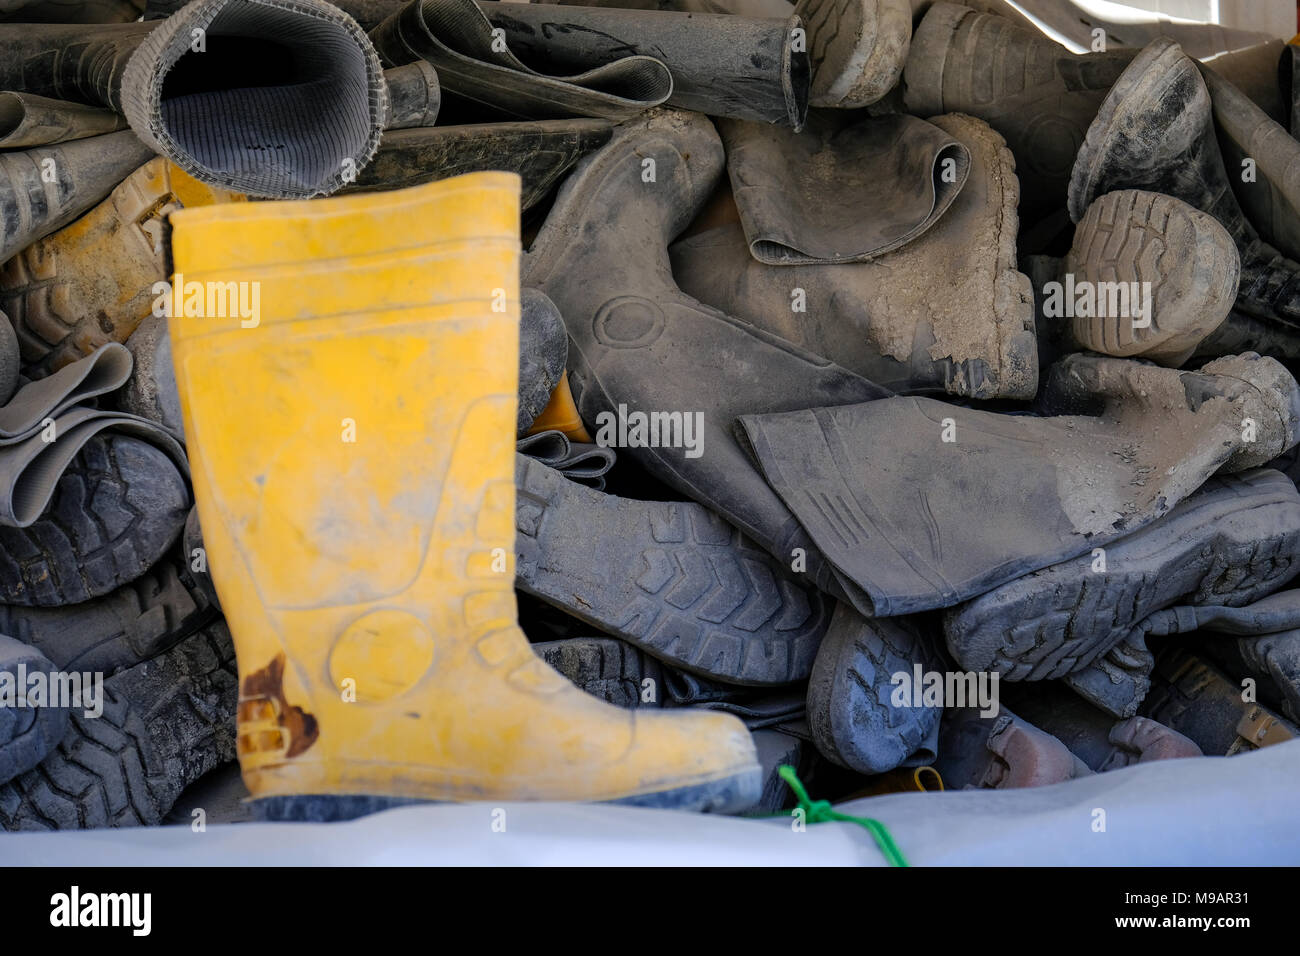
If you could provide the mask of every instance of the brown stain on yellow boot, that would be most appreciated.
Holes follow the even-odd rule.
[[[289,744],[284,757],[289,758],[302,754],[316,742],[319,734],[318,724],[315,717],[298,706],[290,705],[284,695],[283,678],[286,661],[285,653],[281,652],[263,669],[253,672],[244,678],[241,697],[246,700],[252,698],[264,698],[272,700],[277,704],[277,721],[287,734]]]

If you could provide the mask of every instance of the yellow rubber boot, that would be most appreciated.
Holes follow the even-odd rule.
[[[399,191],[306,201],[282,201],[185,210],[172,217],[176,283],[259,283],[257,321],[189,315],[171,318],[173,352],[199,512],[211,572],[235,640],[240,673],[238,751],[246,786],[271,818],[339,819],[408,800],[616,800],[652,806],[729,811],[745,810],[758,798],[760,770],[745,726],[729,715],[621,710],[578,691],[535,656],[517,625],[514,595],[514,449],[518,332],[519,178],[511,173],[479,173]]]

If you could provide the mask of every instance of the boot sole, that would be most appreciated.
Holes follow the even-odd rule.
[[[676,666],[731,683],[756,686],[790,683],[807,677],[830,619],[830,603],[818,592],[801,584],[738,530],[700,504],[685,502],[645,502],[619,498],[582,487],[538,462],[516,456],[517,587]]]
[[[52,607],[74,604],[100,597],[144,575],[180,537],[191,502],[185,481],[164,451],[142,441],[124,436],[107,436],[91,439],[60,479],[48,510],[28,528],[0,527],[0,602],[35,607]]]
[[[1166,80],[1171,68],[1181,63],[1186,56],[1177,45],[1169,41],[1162,44],[1147,46],[1137,55],[1105,97],[1079,148],[1070,177],[1067,198],[1069,215],[1076,224],[1082,220],[1088,207],[1095,198],[1096,185],[1103,161],[1109,152],[1111,137],[1129,126],[1129,118],[1144,114],[1152,96]]]
[[[1162,346],[1176,339],[1187,346],[1175,349],[1183,358],[1224,320],[1235,298],[1240,269],[1235,243],[1216,219],[1170,196],[1136,190],[1117,190],[1098,198],[1088,207],[1076,234],[1076,247],[1083,246],[1076,260],[1084,274],[1100,281],[1150,281],[1152,305],[1149,327],[1135,327],[1130,318],[1119,316],[1074,318],[1072,323],[1075,340],[1092,351],[1119,357],[1163,353]],[[1153,303],[1177,281],[1174,272],[1187,260],[1194,261],[1193,280],[1179,297],[1180,307],[1157,309]],[[1180,218],[1186,221],[1196,241],[1190,247],[1175,248],[1169,241],[1170,227]]]
[[[0,783],[6,782],[38,765],[58,744],[67,732],[69,724],[68,708],[48,706],[0,707]],[[24,665],[26,675],[38,672],[50,674],[57,670],[56,665],[33,648],[9,637],[0,636],[0,673],[8,675],[17,683],[19,666]]]
[[[183,641],[166,654],[116,675],[104,683],[103,715],[88,719],[79,708],[71,712],[71,728],[57,748],[39,766],[0,787],[0,828],[7,830],[52,830],[160,824],[183,790],[212,769],[235,758],[235,717],[238,692],[233,645],[224,623],[219,623]]]
[[[27,608],[15,605],[0,605],[0,634],[8,635],[36,649],[64,670],[97,671],[109,676],[154,657],[214,621],[220,613],[188,571],[184,557],[175,554],[159,563],[148,573],[104,597],[63,608]]]
[[[814,74],[810,102],[813,107],[853,108],[866,106],[879,100],[897,84],[907,57],[911,36],[911,8],[907,0],[802,0],[794,10],[804,24],[810,46],[809,55]],[[824,72],[828,66],[832,79],[826,83]]]
[[[1105,548],[1107,572],[1093,573],[1091,553],[1026,575],[949,611],[943,624],[949,651],[965,669],[995,671],[1008,680],[1053,679],[1084,670],[1124,638],[1149,614],[1175,603],[1242,606],[1273,592],[1300,571],[1300,494],[1287,476],[1267,468],[1217,480],[1157,522]]]

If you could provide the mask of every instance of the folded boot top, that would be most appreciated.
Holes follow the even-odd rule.
[[[679,241],[671,248],[674,275],[686,293],[895,390],[934,390],[978,398],[1033,398],[1039,381],[1037,348],[1030,281],[1016,269],[1017,185],[1014,162],[1001,137],[980,120],[953,114],[925,123],[969,158],[970,175],[939,221],[904,246],[868,262],[849,265],[766,265],[752,257],[739,225],[731,223]],[[735,188],[744,192],[746,163],[729,154]],[[774,206],[753,204],[770,212]]]
[[[739,417],[755,459],[770,483],[836,569],[870,595],[875,615],[888,616],[947,606],[1131,532],[1167,512],[1219,469],[1237,470],[1266,462],[1270,451],[1295,445],[1300,421],[1300,388],[1277,362],[1250,354],[1217,360],[1198,372],[1182,372],[1097,356],[1073,355],[1054,367],[1044,389],[1048,409],[1093,412],[1049,417],[1005,416],[916,397],[898,397],[855,405]]]
[[[802,134],[763,124],[733,120],[720,122],[733,194],[754,258],[769,264],[862,262],[900,247],[925,232],[941,218],[966,183],[971,164],[969,150],[957,137],[924,120],[899,114],[868,118],[846,124],[838,112],[814,112]]]
[[[485,109],[516,119],[549,119],[584,116],[620,121],[666,101],[673,91],[673,79],[667,67],[654,57],[634,55],[565,76],[546,75],[523,63],[494,33],[494,26],[472,0],[412,0],[369,32],[386,66],[401,66],[423,58],[437,69],[444,105],[481,112]]]
[[[708,120],[700,115],[663,110],[619,127],[608,146],[585,160],[565,184],[523,267],[523,282],[544,291],[562,312],[570,335],[570,379],[583,420],[600,431],[597,442],[625,445],[627,453],[665,482],[729,519],[780,560],[800,564],[795,548],[805,549],[806,571],[825,587],[833,586],[819,558],[787,508],[746,459],[731,429],[737,415],[867,401],[889,393],[829,362],[705,306],[681,292],[672,281],[665,245],[690,221],[711,192],[723,168],[722,145]],[[645,418],[658,413],[656,436],[633,422],[631,414]]]
[[[126,125],[125,119],[113,111],[21,92],[0,92],[0,148],[5,150],[48,145],[122,130]]]

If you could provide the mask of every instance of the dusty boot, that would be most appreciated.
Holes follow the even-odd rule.
[[[117,407],[121,410],[156,422],[179,436],[183,436],[183,423],[176,383],[166,317],[150,315],[139,326],[125,343],[133,358],[131,377],[116,396]]]
[[[1217,220],[1173,197],[1139,190],[1109,192],[1093,201],[1078,225],[1070,251],[1048,289],[1039,288],[1045,319],[1059,330],[1064,351],[1083,349],[1117,357],[1138,357],[1173,367],[1181,366],[1225,320],[1236,297],[1239,275],[1238,253],[1231,237]]]
[[[124,23],[137,20],[145,6],[144,0],[77,0],[70,4],[61,0],[0,0],[0,22],[29,23]]]
[[[591,444],[594,440],[588,431],[577,409],[568,381],[567,369],[562,375],[547,404],[535,419],[528,432],[529,436],[552,431],[557,431],[571,441],[584,444]]]
[[[1188,738],[1148,718],[1134,717],[1117,722],[1113,716],[1092,705],[1068,689],[1054,682],[1041,682],[1023,686],[1023,691],[1010,698],[1016,713],[1059,740],[1094,772],[1103,772],[1142,762],[1202,755],[1201,750]]]
[[[122,130],[127,125],[124,119],[113,111],[19,92],[0,92],[0,149],[9,150],[49,145]]]
[[[843,263],[868,261],[914,241],[943,217],[966,183],[971,164],[970,151],[960,135],[914,117],[898,114],[843,122],[839,113],[816,113],[803,135],[767,124],[725,120],[718,123],[726,151],[729,180],[751,252],[758,261],[772,265]]]
[[[1026,29],[1009,20],[945,2],[932,4],[914,35],[904,74],[904,101],[908,111],[921,117],[954,112],[968,113],[985,121],[1004,137],[1014,157],[1021,186],[1021,219],[1030,224],[1063,204],[1075,155],[1106,93],[1135,54],[1130,50],[1077,56],[1036,31]]]
[[[830,603],[702,505],[691,502],[640,502],[584,489],[539,462],[520,455],[516,460],[517,587],[673,665],[730,683],[746,685],[784,684],[806,679],[831,615]]]
[[[813,667],[807,691],[807,720],[819,752],[834,763],[864,774],[882,773],[900,766],[920,766],[933,762],[943,702],[926,700],[915,675],[937,671],[944,666],[930,639],[912,620],[867,619],[842,602],[837,607]]]
[[[519,185],[512,174],[481,173],[402,191],[298,203],[264,203],[180,211],[172,217],[176,271],[219,279],[258,270],[263,319],[255,331],[220,317],[174,316],[169,323],[208,564],[237,644],[240,663],[239,755],[245,784],[265,817],[334,820],[418,800],[612,800],[664,808],[738,812],[757,800],[760,770],[745,726],[726,714],[625,712],[581,693],[536,657],[516,622],[513,519],[519,292]],[[339,440],[343,418],[355,425],[357,441]],[[243,389],[229,389],[231,363],[239,368]]]
[[[546,406],[567,365],[568,355],[568,337],[562,316],[548,297],[536,289],[524,288],[522,292],[521,307],[519,359],[519,391],[517,436],[523,436]]]
[[[526,62],[558,71],[580,67],[591,68],[616,62],[630,54],[655,57],[672,73],[672,91],[667,105],[716,116],[778,124],[800,129],[807,114],[810,76],[809,51],[795,40],[795,31],[805,29],[802,20],[792,15],[783,20],[669,11],[626,10],[564,5],[504,3],[480,0],[478,5],[495,28],[503,29],[507,46]],[[810,47],[816,53],[815,36]]]
[[[1300,439],[1300,388],[1279,363],[1250,354],[1217,360],[1195,374],[1099,356],[1074,355],[1053,366],[1043,393],[1048,405],[1052,417],[1006,416],[914,397],[767,415],[741,415],[739,422],[763,474],[836,570],[866,592],[877,617],[948,607],[1051,564],[1078,556],[1151,523],[1218,471],[1251,467]]]
[[[973,789],[1009,789],[1045,786],[1088,775],[1093,772],[1059,740],[1003,707],[995,716],[982,716],[978,709],[953,707],[944,712],[938,739],[938,754],[933,767],[941,774],[946,790]]]
[[[0,787],[0,828],[7,830],[36,830],[158,825],[184,789],[209,771],[233,759],[235,751],[235,716],[238,691],[233,647],[226,625],[218,620],[161,655],[105,679],[97,703],[103,713],[87,717],[82,707],[71,710],[71,727],[56,748],[37,767]]]
[[[202,182],[260,197],[306,197],[328,194],[354,178],[377,149],[387,109],[385,84],[375,51],[354,21],[319,0],[194,0],[163,21],[104,26],[0,26],[0,46],[9,54],[0,66],[0,87],[107,107],[124,114],[140,141]],[[201,52],[191,48],[199,29],[204,40]]]
[[[131,174],[102,203],[70,225],[34,243],[0,267],[0,309],[7,313],[17,330],[23,357],[23,373],[32,378],[42,377],[90,354],[107,342],[125,342],[146,316],[170,306],[169,297],[159,294],[159,284],[168,281],[165,219],[178,208],[245,200],[244,196],[200,183],[164,158],[154,158]]]
[[[495,27],[473,0],[411,0],[368,32],[386,66],[401,66],[423,58],[438,71],[443,109],[481,115],[485,109],[513,119],[558,119],[583,116],[620,121],[665,102],[673,91],[673,78],[667,66],[654,56],[617,54],[612,63],[585,63],[586,70],[572,75],[551,76],[532,69],[496,40]]]
[[[386,133],[376,158],[357,176],[356,182],[344,191],[367,191],[403,188],[477,171],[494,170],[517,172],[522,178],[522,208],[529,209],[545,197],[579,159],[608,142],[611,126],[606,120],[570,119],[437,127],[397,130]]]
[[[436,121],[440,106],[440,89],[436,72],[431,65],[421,59],[413,63],[385,71],[384,80],[388,91],[385,130],[392,130],[416,127],[432,127]]]
[[[1075,163],[1070,183],[1069,209],[1076,222],[1095,198],[1115,189],[1144,189],[1171,195],[1215,217],[1230,232],[1239,250],[1241,275],[1234,309],[1258,320],[1270,333],[1269,353],[1288,358],[1300,357],[1300,266],[1261,239],[1241,210],[1230,184],[1214,129],[1210,96],[1198,66],[1170,40],[1157,40],[1143,50],[1112,88],[1091,127]],[[1233,326],[1234,316],[1222,328]]]
[[[1164,518],[1097,551],[1028,574],[948,611],[943,624],[949,651],[962,666],[974,670],[992,670],[1011,681],[1053,679],[1083,670],[1119,643],[1152,614],[1175,605],[1244,605],[1283,587],[1300,569],[1300,494],[1284,475],[1266,468],[1229,477],[1212,478]]]
[[[1300,738],[1300,727],[1260,703],[1245,700],[1242,686],[1210,662],[1183,648],[1168,648],[1157,659],[1151,690],[1142,705],[1142,713],[1191,739],[1208,755],[1230,755]]]
[[[0,155],[0,263],[8,259],[36,241],[56,231],[99,203],[121,182],[153,156],[153,151],[128,130],[116,133]]]
[[[1013,160],[999,136],[980,121],[964,116],[944,116],[932,121],[969,150],[970,176],[944,216],[928,231],[898,250],[868,262],[849,265],[766,265],[755,259],[739,225],[732,223],[679,241],[671,248],[673,272],[683,291],[895,391],[938,391],[978,398],[1032,398],[1037,390],[1038,368],[1032,297],[1028,279],[1016,270],[1017,186]]]
[[[1262,238],[1292,260],[1300,256],[1300,145],[1283,126],[1273,120],[1234,85],[1223,79],[1214,68],[1201,68],[1202,77],[1211,96],[1212,112],[1226,169],[1233,172],[1228,178],[1250,224],[1256,228]]]
[[[58,744],[66,734],[70,724],[71,702],[53,698],[51,694],[60,694],[59,668],[36,649],[11,637],[0,635],[0,785],[36,767]]]
[[[750,464],[732,429],[737,415],[759,409],[772,411],[868,400],[887,394],[881,387],[735,319],[702,305],[674,285],[665,246],[687,225],[708,198],[723,169],[723,148],[709,121],[700,115],[664,110],[622,125],[605,148],[584,160],[565,183],[523,266],[523,282],[543,290],[559,307],[570,333],[570,380],[582,420],[597,428],[604,422],[619,438],[612,441],[659,479],[726,518],[779,560],[806,574],[823,589],[839,587],[790,512]],[[650,414],[656,415],[657,442],[647,431]],[[653,182],[642,178],[653,168]]]
[[[1284,96],[1284,114],[1283,121],[1294,138],[1300,131],[1300,72],[1297,68],[1300,63],[1300,45],[1289,43],[1285,47],[1279,66],[1279,75]]]

